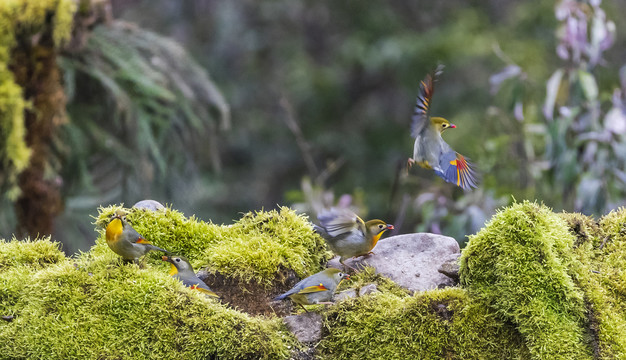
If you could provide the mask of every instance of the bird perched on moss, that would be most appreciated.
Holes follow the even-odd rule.
[[[322,304],[331,304],[332,296],[342,280],[350,278],[348,274],[344,273],[337,269],[329,268],[308,277],[300,281],[290,290],[276,297],[274,300],[282,300],[288,297],[294,302],[300,305],[306,311],[303,305]]]
[[[376,219],[365,222],[353,212],[347,209],[332,208],[332,209],[319,213],[318,218],[320,226],[314,225],[314,230],[324,238],[333,252],[340,256],[340,264],[347,266],[344,261],[349,258],[370,254],[380,238],[385,231],[394,229],[393,225],[385,223],[384,221]]]
[[[199,291],[210,297],[218,298],[220,297],[200,279],[196,275],[191,265],[186,258],[179,256],[162,256],[162,260],[170,263],[171,267],[169,275],[181,281],[186,286]]]
[[[476,175],[471,163],[463,156],[452,149],[442,138],[442,133],[449,128],[456,128],[456,125],[441,117],[431,117],[429,110],[434,90],[434,83],[444,67],[439,66],[435,71],[427,75],[420,85],[420,92],[417,99],[411,125],[411,136],[415,138],[413,158],[408,159],[408,168],[415,163],[424,168],[434,170],[436,174],[448,182],[466,189],[477,187]]]
[[[119,255],[125,260],[136,260],[150,251],[153,250],[169,253],[168,251],[153,245],[135,230],[126,220],[126,214],[119,209],[112,217],[106,227],[106,241],[110,249],[114,252]]]

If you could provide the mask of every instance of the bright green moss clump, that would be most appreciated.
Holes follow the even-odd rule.
[[[296,346],[292,337],[286,332],[278,319],[254,318],[187,288],[159,268],[148,264],[143,269],[135,264],[123,264],[104,256],[85,252],[75,260],[63,258],[45,267],[17,264],[0,271],[0,315],[13,315],[12,322],[0,320],[0,358],[12,359],[27,358],[135,359],[140,358],[165,359],[279,359],[288,357],[290,348]],[[0,253],[19,252],[19,242],[0,243]]]
[[[302,278],[321,270],[323,265],[328,259],[328,253],[323,239],[313,233],[311,225],[305,216],[297,214],[286,206],[278,210],[249,212],[233,225],[218,225],[197,220],[193,217],[187,218],[178,211],[169,209],[154,212],[127,208],[128,217],[135,229],[156,245],[177,254],[186,256],[191,262],[195,269],[205,268],[212,273],[218,272],[247,282],[253,280],[264,286],[270,286],[276,279],[276,274],[283,269],[291,269]],[[111,206],[100,210],[97,224],[103,228],[110,216],[120,206]],[[103,229],[93,252],[100,253],[110,253],[104,239]]]
[[[498,319],[496,315],[480,304],[472,302],[465,290],[457,288],[447,288],[442,290],[435,290],[402,297],[387,293],[378,293],[341,302],[326,313],[324,323],[326,335],[319,346],[323,359],[399,359],[529,359],[528,351],[514,327]]]
[[[587,319],[583,291],[575,285],[576,269],[584,269],[573,254],[574,236],[570,233],[564,220],[545,206],[525,201],[511,206],[499,212],[478,234],[471,236],[467,246],[462,253],[460,275],[461,282],[477,300],[492,309],[504,320],[515,324],[524,339],[532,357],[538,359],[579,359],[592,358],[591,340],[587,335]]]
[[[49,237],[43,239],[18,241],[14,239],[10,242],[0,239],[0,271],[11,266],[22,265],[28,265],[37,267],[58,262],[64,260],[65,256],[61,250],[59,243],[51,242]]]
[[[593,280],[590,285],[594,291],[589,293],[596,317],[599,342],[599,351],[606,358],[617,358],[622,359],[626,358],[626,208],[621,208],[610,213],[600,220],[599,224],[601,232],[598,240],[597,253],[591,266],[594,272],[590,276]]]

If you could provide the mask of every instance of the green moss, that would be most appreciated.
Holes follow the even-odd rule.
[[[284,268],[294,270],[300,279],[322,270],[322,265],[329,259],[325,243],[322,238],[315,234],[307,218],[286,207],[281,207],[280,210],[250,212],[246,214],[237,222],[231,226],[223,228],[221,239],[205,250],[204,257],[209,265],[209,270],[233,275],[247,281],[254,280],[261,284],[270,285],[274,279],[277,272]]]
[[[589,276],[589,294],[597,324],[599,343],[599,350],[604,358],[626,358],[626,312],[626,209],[621,208],[603,217],[599,222],[600,230],[599,236],[601,240],[592,263]]]
[[[24,112],[28,106],[21,89],[15,82],[13,74],[9,69],[12,49],[16,46],[16,36],[18,31],[24,39],[29,39],[43,29],[49,14],[53,14],[53,37],[57,45],[68,39],[71,35],[73,15],[76,10],[76,3],[72,0],[15,0],[0,2],[0,167],[3,171],[0,177],[0,185],[4,185],[8,190],[5,195],[10,199],[14,199],[20,194],[16,184],[17,175],[28,165],[31,152],[25,141],[26,130],[24,122]]]
[[[367,268],[342,284],[341,289],[376,283],[380,292],[342,301],[333,306],[309,308],[323,313],[324,337],[316,349],[323,359],[560,359],[626,359],[626,209],[614,211],[597,222],[581,214],[555,214],[543,205],[526,202],[501,210],[479,233],[471,237],[461,259],[461,281],[464,288],[449,288],[421,292],[412,296],[388,279]],[[56,244],[47,239],[26,242],[0,241],[0,315],[13,317],[13,322],[0,321],[0,358],[172,358],[269,359],[290,357],[290,350],[299,346],[277,318],[252,317],[220,302],[189,289],[166,274],[169,266],[152,255],[144,265],[125,264],[105,245],[102,228],[118,205],[100,209],[97,223],[101,232],[94,248],[72,259],[64,257]],[[203,222],[170,209],[156,212],[126,208],[134,227],[159,246],[193,258],[194,264],[238,278],[243,291],[244,279],[271,284],[276,270],[294,267],[306,273],[316,272],[328,254],[320,238],[313,234],[307,219],[284,207],[278,211],[248,213],[230,227]]]
[[[0,316],[5,316],[14,315],[18,310],[16,306],[25,288],[29,283],[32,275],[43,267],[62,262],[66,260],[65,255],[61,252],[59,243],[51,242],[49,237],[43,239],[18,241],[14,238],[10,243],[0,238]]]
[[[305,216],[297,214],[286,206],[278,210],[249,212],[233,225],[218,225],[201,221],[193,217],[187,218],[178,211],[169,209],[156,212],[133,209],[125,209],[128,213],[127,217],[135,229],[156,245],[177,254],[187,256],[195,269],[205,268],[211,273],[219,273],[248,282],[253,280],[262,286],[269,287],[276,279],[276,274],[283,269],[292,269],[301,279],[323,269],[322,265],[329,259],[323,239],[314,233],[310,224]],[[101,227],[101,234],[93,251],[97,255],[111,256],[105,241],[103,228],[110,217],[121,206],[112,206],[101,209],[96,224]]]
[[[56,242],[52,242],[48,236],[46,238],[34,240],[27,239],[22,241],[17,241],[14,239],[10,242],[0,239],[0,271],[11,266],[15,266],[20,264],[38,267],[48,264],[57,263],[66,258],[60,248],[60,244]]]
[[[457,287],[419,293],[414,296],[397,296],[390,293],[377,293],[367,296],[341,302],[326,313],[324,323],[326,335],[318,347],[324,359],[470,359],[527,359],[529,354],[519,335],[514,327],[498,319],[496,315],[480,304],[472,302],[466,291]]]
[[[545,206],[525,201],[498,212],[479,233],[471,237],[461,257],[460,281],[476,299],[492,309],[504,320],[515,324],[524,338],[533,358],[542,359],[548,358],[553,359],[591,358],[591,346],[586,335],[586,312],[583,291],[577,287],[571,274],[583,267],[572,254],[575,238],[569,231],[565,221]]]
[[[409,295],[409,291],[403,288],[388,278],[376,272],[375,268],[371,267],[366,267],[355,274],[350,276],[350,280],[342,281],[336,292],[340,292],[350,288],[354,289],[358,292],[363,286],[370,284],[376,284],[378,292],[379,291],[392,294],[400,297]]]
[[[4,296],[0,310],[3,315],[14,315],[13,322],[0,321],[0,358],[100,358],[133,359],[141,358],[168,359],[173,358],[196,359],[218,358],[223,359],[279,359],[288,357],[290,349],[297,345],[278,319],[255,318],[229,308],[223,304],[185,287],[161,269],[148,264],[143,268],[135,264],[122,264],[92,253],[83,253],[76,260],[64,259],[48,266],[15,264],[0,273],[0,295]],[[0,252],[19,251],[15,241],[0,244]]]

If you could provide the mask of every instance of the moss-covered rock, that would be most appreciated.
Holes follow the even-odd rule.
[[[325,335],[319,346],[324,358],[329,359],[501,359],[529,359],[529,353],[515,327],[511,324],[501,320],[487,308],[472,300],[465,290],[458,288],[447,288],[419,293],[414,296],[399,296],[389,293],[383,292],[341,302],[325,314]]]
[[[248,213],[231,226],[208,224],[170,209],[154,211],[126,209],[134,227],[155,244],[189,257],[196,267],[209,270],[209,284],[222,296],[222,301],[206,298],[167,275],[168,266],[151,253],[143,264],[125,264],[107,246],[102,233],[90,251],[68,259],[50,239],[31,241],[0,241],[0,313],[7,321],[0,319],[0,358],[204,358],[237,359],[312,358],[313,354],[324,359],[587,359],[626,359],[626,210],[620,209],[597,221],[581,214],[555,213],[543,205],[526,202],[503,209],[477,234],[472,236],[462,256],[461,287],[453,287],[410,294],[392,281],[367,268],[342,284],[339,290],[376,284],[378,292],[339,301],[333,306],[310,306],[308,310],[322,313],[324,328],[322,342],[307,350],[290,335],[277,317],[255,316],[251,314],[273,314],[276,307],[269,299],[301,278],[319,270],[328,254],[319,237],[313,234],[306,218],[284,207],[278,211]],[[101,230],[109,217],[119,206],[103,208],[97,222]],[[230,292],[222,292],[228,282]]]
[[[586,283],[589,289],[590,308],[594,316],[594,325],[598,338],[598,352],[605,358],[626,359],[626,208],[621,208],[610,213],[601,219],[599,223],[600,230],[597,239],[599,244],[596,249],[588,274],[589,279]]]
[[[0,358],[104,358],[127,359],[145,358],[226,359],[264,359],[287,358],[295,343],[278,319],[252,317],[185,287],[160,268],[149,264],[144,267],[112,260],[108,257],[85,253],[75,260],[64,257],[43,268],[38,262],[15,264],[0,271],[0,315],[13,315],[13,321],[0,321]],[[0,253],[5,254],[15,251],[19,255],[20,242],[0,242]]]
[[[249,212],[232,225],[219,225],[185,216],[176,210],[168,209],[153,211],[141,209],[124,209],[120,206],[111,206],[101,209],[96,221],[100,234],[91,253],[95,256],[106,256],[112,261],[117,257],[108,248],[103,231],[111,215],[118,209],[123,209],[127,214],[127,218],[138,232],[158,246],[177,254],[187,256],[195,270],[201,270],[206,276],[202,279],[227,302],[251,314],[288,314],[289,307],[274,307],[269,303],[273,297],[287,290],[300,279],[320,271],[330,256],[323,239],[314,233],[310,224],[305,216],[296,214],[293,210],[283,207],[278,210]],[[157,262],[158,253],[148,255]],[[168,267],[164,263],[163,272]]]
[[[253,281],[268,288],[275,283],[277,274],[284,269],[293,270],[299,278],[305,277],[321,270],[330,255],[322,238],[315,234],[307,218],[286,207],[269,211],[249,212],[233,225],[217,225],[210,222],[201,221],[192,216],[188,218],[176,210],[150,211],[139,209],[124,209],[120,206],[112,206],[101,209],[96,222],[100,230],[100,235],[96,242],[95,253],[109,253],[104,236],[104,228],[110,217],[116,210],[122,209],[128,213],[127,218],[138,232],[158,246],[188,258],[195,269],[204,268],[210,273],[218,272],[232,278],[238,278],[246,282]]]
[[[14,266],[21,265],[27,265],[38,268],[50,264],[56,263],[65,259],[65,255],[60,249],[60,244],[50,240],[50,236],[45,238],[34,240],[27,239],[22,241],[17,241],[14,239],[10,242],[0,239],[0,272],[4,269]]]
[[[513,322],[523,336],[533,358],[542,359],[580,359],[592,357],[592,347],[586,335],[586,323],[584,293],[576,284],[571,274],[571,270],[582,268],[572,253],[575,238],[569,231],[565,221],[545,206],[525,201],[500,211],[479,233],[471,237],[461,257],[460,281],[476,299],[496,312],[503,320]]]

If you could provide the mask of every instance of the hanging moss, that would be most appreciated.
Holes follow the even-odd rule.
[[[19,190],[15,185],[18,175],[28,164],[31,152],[26,143],[25,139],[26,131],[24,117],[24,112],[27,106],[21,87],[16,84],[13,74],[10,69],[12,49],[16,46],[16,37],[18,30],[22,37],[29,38],[39,33],[43,28],[49,15],[52,14],[53,38],[57,45],[67,40],[71,35],[73,16],[76,9],[76,2],[72,0],[18,0],[0,2],[0,167],[3,171],[0,180],[0,186],[8,188],[6,196],[13,200],[19,195]]]

